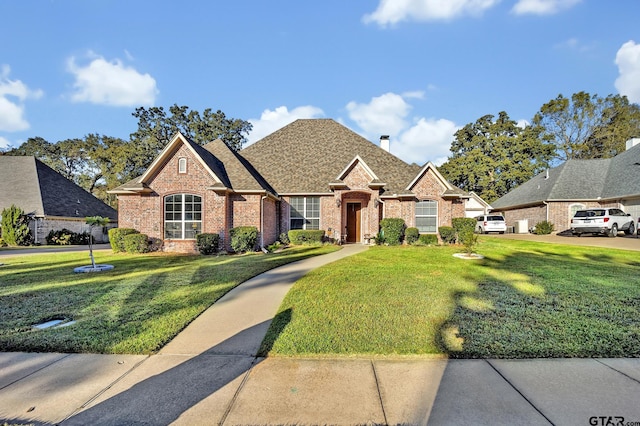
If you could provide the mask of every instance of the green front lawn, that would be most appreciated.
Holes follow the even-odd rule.
[[[202,312],[232,288],[251,277],[280,265],[337,249],[332,246],[292,248],[277,254],[255,254],[235,256],[130,255],[95,252],[96,263],[115,265],[113,271],[75,275],[72,268],[89,264],[88,251],[80,252],[0,258],[0,308],[0,351],[84,352],[101,353],[127,353],[146,354],[158,350]],[[77,321],[72,326],[35,332],[31,326],[54,318],[68,318]]]
[[[272,355],[430,355],[463,358],[608,357],[640,357],[640,265],[638,252],[508,240],[483,237],[477,251],[485,256],[485,260],[461,260],[452,256],[460,248],[446,247],[373,247],[364,253],[316,270],[294,285],[279,309],[282,313],[272,325],[261,350]]]

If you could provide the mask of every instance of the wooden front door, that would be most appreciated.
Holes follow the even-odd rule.
[[[351,243],[361,242],[361,203],[347,203],[347,235],[346,242]]]

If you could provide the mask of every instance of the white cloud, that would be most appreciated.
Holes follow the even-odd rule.
[[[415,163],[422,165],[429,161],[433,162],[437,167],[446,161],[450,153],[451,144],[454,138],[454,133],[460,128],[453,122],[446,119],[420,118],[417,123],[402,133],[397,141],[391,141],[391,152],[398,157],[409,163]]]
[[[382,134],[395,136],[407,126],[406,118],[411,108],[402,96],[394,93],[387,93],[377,97],[372,98],[368,104],[360,104],[353,101],[348,103],[346,107],[350,119],[357,123],[360,128],[370,137],[377,137]]]
[[[131,67],[124,65],[121,60],[117,59],[110,61],[90,53],[93,58],[90,63],[84,66],[77,65],[75,57],[71,57],[67,63],[67,70],[75,76],[74,87],[75,91],[71,96],[72,101],[117,106],[150,106],[154,104],[158,91],[155,79],[147,73],[143,74]]]
[[[373,97],[368,104],[359,104],[351,101],[346,107],[350,117],[362,130],[361,134],[368,139],[374,141],[382,134],[390,136],[390,152],[408,163],[416,163],[421,165],[429,161],[439,165],[446,161],[454,134],[459,128],[454,122],[444,119],[418,117],[409,122],[407,118],[412,107],[405,98],[423,98],[410,95],[417,92],[408,92],[403,95],[388,93],[378,97]]]
[[[512,12],[518,15],[530,14],[541,15],[545,15],[554,14],[566,9],[570,8],[581,2],[583,0],[519,0],[513,7]]]
[[[317,118],[324,116],[322,109],[312,106],[305,106],[297,107],[289,111],[286,106],[281,106],[272,111],[268,109],[264,110],[259,119],[251,119],[247,120],[254,126],[248,137],[248,141],[247,146],[255,142],[298,119]]]
[[[619,75],[615,82],[615,86],[619,93],[628,97],[629,101],[633,103],[640,103],[640,45],[631,40],[623,44],[617,52],[615,62],[618,67]]]
[[[373,13],[365,15],[362,20],[366,23],[374,22],[383,27],[390,25],[397,24],[398,22],[411,20],[416,21],[450,20],[465,15],[479,15],[484,11],[498,4],[501,0],[380,0],[378,7]]]
[[[0,137],[0,150],[7,148],[8,148],[11,146],[11,142],[7,139],[1,136]]]
[[[9,132],[26,130],[30,127],[24,115],[24,101],[30,98],[40,98],[44,93],[40,90],[31,90],[20,80],[9,80],[10,68],[8,65],[3,65],[0,69],[0,131],[5,131]]]

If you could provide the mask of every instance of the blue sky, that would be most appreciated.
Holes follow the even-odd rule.
[[[220,109],[229,117],[250,120],[255,130],[248,136],[251,143],[298,118],[334,118],[375,143],[381,134],[391,135],[391,152],[409,163],[442,162],[448,155],[455,130],[485,115],[505,111],[516,121],[530,120],[542,105],[562,93],[565,97],[582,90],[597,95],[620,94],[640,103],[640,2],[636,0],[330,0],[315,2],[295,0],[167,1],[42,0],[37,1],[0,0],[0,133],[0,147],[17,146],[30,137],[40,136],[51,142],[97,133],[127,139],[136,129],[136,120],[130,115],[137,107],[186,105],[195,110]]]

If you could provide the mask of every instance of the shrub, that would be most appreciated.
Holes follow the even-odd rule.
[[[5,247],[8,245],[3,241],[5,240],[0,237],[0,247]]]
[[[2,238],[7,245],[20,246],[30,245],[33,240],[28,224],[29,218],[21,208],[12,205],[8,208],[6,208],[2,211],[1,226],[0,224]]]
[[[433,234],[420,234],[418,241],[414,244],[423,245],[436,245],[438,244],[438,240],[437,235]]]
[[[441,238],[444,244],[454,244],[456,240],[456,234],[453,228],[454,227],[446,226],[442,226],[438,228],[438,230]]]
[[[147,234],[137,233],[132,233],[124,236],[122,240],[124,248],[127,253],[144,253],[149,252],[149,240]]]
[[[472,254],[475,247],[477,243],[478,237],[474,229],[470,229],[467,227],[463,227],[461,231],[458,234],[458,239],[460,243],[464,246],[467,254]]]
[[[59,230],[51,230],[45,238],[48,245],[88,245],[89,243],[90,234],[87,232],[80,233],[76,233],[65,228]]]
[[[279,242],[283,244],[283,245],[287,245],[290,244],[290,240],[288,234],[289,233],[284,232],[279,235]]]
[[[242,226],[231,229],[230,233],[231,241],[231,247],[233,251],[241,253],[254,250],[257,244],[258,232],[257,228],[252,226]]]
[[[410,227],[405,230],[405,240],[407,244],[414,244],[418,241],[420,236],[418,228],[412,227]]]
[[[380,221],[380,225],[383,239],[385,244],[394,245],[400,245],[404,238],[405,227],[405,223],[403,219],[399,218],[385,218]]]
[[[554,224],[550,222],[545,220],[545,221],[538,222],[535,226],[534,230],[533,232],[538,235],[547,235],[552,233],[555,229]]]
[[[140,232],[132,228],[111,228],[108,232],[109,239],[113,252],[122,252],[126,251],[125,248],[123,238],[127,235],[139,233]]]
[[[290,230],[288,233],[288,237],[291,243],[295,245],[318,245],[322,244],[325,232],[322,230]]]
[[[196,244],[200,253],[204,255],[208,255],[217,253],[219,246],[220,238],[219,234],[213,233],[202,233],[196,235]]]
[[[457,240],[460,241],[462,235],[466,233],[469,229],[471,232],[475,232],[475,228],[478,221],[474,218],[452,218],[452,225],[456,235]]]

